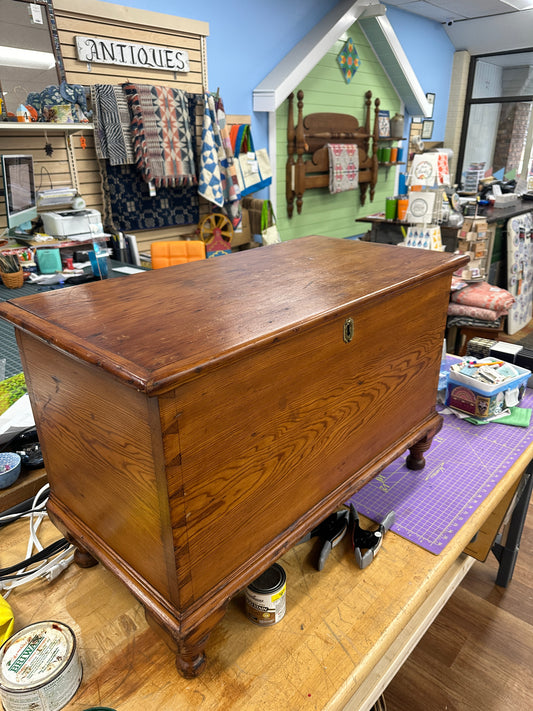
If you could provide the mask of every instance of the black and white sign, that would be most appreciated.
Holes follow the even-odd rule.
[[[136,44],[102,39],[77,36],[76,43],[78,59],[90,63],[100,63],[139,67],[179,72],[189,72],[189,56],[186,50],[156,46]]]

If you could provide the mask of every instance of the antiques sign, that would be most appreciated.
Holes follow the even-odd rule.
[[[136,44],[102,39],[76,36],[76,45],[79,60],[90,63],[94,62],[165,70],[177,72],[189,72],[189,55],[185,50],[140,44]]]

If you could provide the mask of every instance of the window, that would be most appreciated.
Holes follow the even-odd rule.
[[[531,177],[533,123],[531,119],[533,104],[533,50],[472,57],[471,62],[461,141],[457,163],[456,182],[463,186],[476,171],[479,177],[490,175],[503,180],[522,179],[532,181],[528,188],[533,190],[533,174]]]

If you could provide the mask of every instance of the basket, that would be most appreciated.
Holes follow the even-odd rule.
[[[22,268],[17,272],[8,273],[0,272],[0,276],[5,287],[10,288],[19,288],[23,286],[24,281],[24,277]]]

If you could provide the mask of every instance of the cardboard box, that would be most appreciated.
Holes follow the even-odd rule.
[[[486,243],[484,241],[480,242],[476,242],[475,244],[474,257],[475,259],[480,258],[486,256],[487,251],[487,247]]]
[[[250,228],[250,223],[248,210],[244,208],[242,210],[242,218],[241,227],[240,231],[235,231],[231,243],[231,248],[243,245],[248,243],[252,240],[252,236]]]

